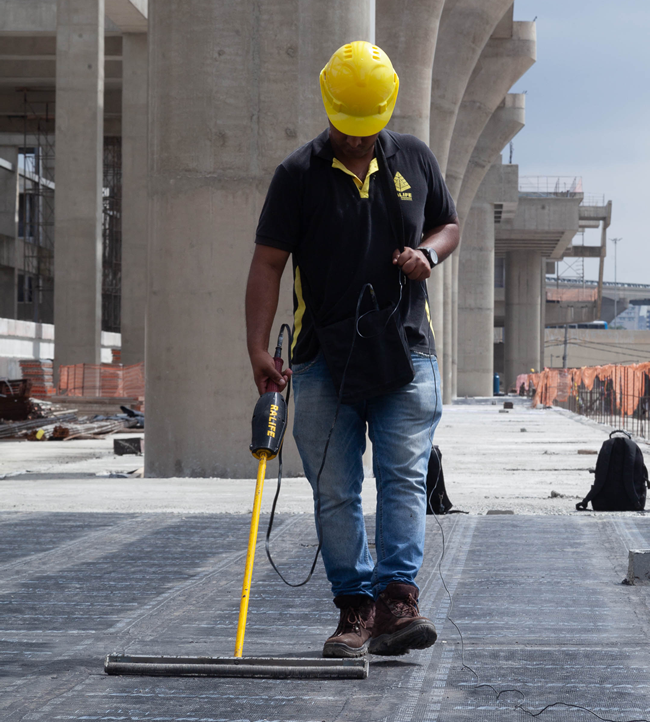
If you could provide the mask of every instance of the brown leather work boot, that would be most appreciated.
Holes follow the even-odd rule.
[[[434,624],[428,619],[419,615],[417,587],[404,583],[394,582],[389,584],[377,599],[375,619],[372,637],[369,646],[369,652],[376,655],[395,656],[406,654],[412,649],[424,649],[434,645],[437,635]]]
[[[323,650],[323,657],[347,658],[364,656],[368,650],[369,639],[372,633],[375,609],[375,603],[373,598],[366,595],[353,595],[339,596],[334,599],[335,604],[340,610],[340,619],[338,627],[332,636],[325,642]]]

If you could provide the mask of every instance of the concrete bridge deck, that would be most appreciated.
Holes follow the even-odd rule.
[[[607,430],[554,410],[535,411],[519,406],[506,414],[489,402],[446,407],[438,436],[450,497],[467,514],[428,519],[427,558],[419,578],[423,612],[435,620],[440,636],[434,648],[399,658],[372,658],[367,681],[293,681],[106,677],[101,668],[107,652],[232,655],[252,493],[251,481],[111,478],[106,474],[132,470],[140,464],[135,457],[112,457],[110,442],[0,442],[0,505],[0,720],[31,720],[152,720],[222,722],[309,722],[522,720],[552,704],[540,719],[579,721],[597,718],[569,704],[590,708],[602,718],[616,721],[650,719],[650,587],[623,585],[629,548],[650,548],[650,524],[645,514],[579,514],[571,510],[589,488],[595,456],[577,451],[598,451]],[[321,565],[308,586],[290,590],[276,577],[259,548],[244,654],[276,656],[316,656],[337,622]],[[287,482],[274,544],[276,558],[293,578],[302,576],[314,551],[315,537],[304,480]],[[485,685],[520,690],[499,695]],[[486,515],[489,510],[512,510],[514,515]],[[366,501],[370,512],[373,485],[369,479]]]

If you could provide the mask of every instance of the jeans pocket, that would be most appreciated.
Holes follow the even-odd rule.
[[[316,356],[312,360],[305,362],[297,364],[292,364],[292,371],[294,376],[298,376],[303,374],[310,370],[320,359],[323,353],[319,350]]]

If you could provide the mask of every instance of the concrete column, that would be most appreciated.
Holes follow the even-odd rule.
[[[56,240],[54,301],[55,307],[55,374],[61,364],[99,363],[101,354],[101,312],[103,116],[104,70],[104,0],[57,0],[56,105],[56,151],[55,236]]]
[[[465,222],[463,237],[463,249],[459,261],[459,277],[462,281],[462,290],[458,297],[458,335],[459,339],[458,358],[458,396],[492,396],[493,391],[494,299],[494,209],[491,203],[481,201],[474,204]]]
[[[469,80],[484,47],[504,14],[513,4],[512,0],[483,0],[479,3],[474,0],[447,0],[443,9],[433,67],[430,116],[430,144],[445,174],[452,135],[458,111]]]
[[[502,102],[509,89],[533,64],[536,58],[536,25],[532,22],[513,22],[506,36],[498,33],[499,27],[485,46],[468,83],[458,113],[450,145],[446,176],[446,181],[454,199],[458,202],[462,184],[470,158],[488,122]]]
[[[252,0],[187,0],[181,3],[151,3],[149,19],[149,167],[150,217],[146,341],[147,401],[147,442],[145,464],[147,476],[197,476],[252,477],[257,467],[249,452],[251,415],[257,396],[245,347],[244,292],[257,221],[273,169],[308,133],[327,127],[326,115],[319,107],[318,73],[334,50],[345,43],[368,35],[369,4],[351,0],[320,4],[279,0],[261,4]],[[281,320],[290,322],[291,295],[286,288],[272,333],[276,336]],[[286,472],[301,474],[298,464]]]
[[[283,26],[276,29],[276,38],[282,33],[287,47],[284,52],[298,65],[297,90],[289,88],[286,80],[278,70],[269,69],[266,85],[271,86],[269,79],[273,75],[277,77],[277,91],[284,99],[294,94],[298,112],[289,127],[297,131],[297,136],[292,138],[292,150],[311,140],[328,126],[328,121],[323,109],[318,76],[335,50],[345,43],[357,40],[371,40],[374,33],[374,24],[371,28],[371,2],[347,0],[329,0],[325,2],[315,2],[311,0],[293,0],[281,2],[275,1],[272,5],[289,10]],[[278,42],[269,33],[268,39],[270,51]],[[275,165],[277,153],[269,149],[269,155]],[[269,61],[277,65],[279,58],[269,55]],[[271,100],[278,103],[277,97]]]
[[[396,132],[412,134],[429,143],[429,120],[431,100],[431,87],[432,71],[439,26],[444,0],[413,0],[407,3],[396,3],[392,0],[376,0],[376,44],[388,54],[400,78],[400,90],[395,109],[389,127]]]
[[[146,33],[126,33],[122,36],[123,70],[122,99],[122,249],[121,336],[122,340],[121,357],[122,363],[128,365],[143,361],[145,344],[145,315],[147,272],[148,189],[147,168],[147,133],[148,43]]]
[[[430,146],[438,158],[442,171],[446,173],[452,134],[459,108],[469,80],[483,48],[506,12],[513,4],[512,0],[485,0],[479,4],[472,0],[456,0],[445,4],[441,18],[433,69],[430,116]],[[453,309],[451,305],[453,296],[453,259],[448,259],[444,276],[444,321],[442,350],[443,364],[443,401],[448,404],[453,398]]]
[[[545,338],[546,316],[546,259],[542,257],[542,261],[540,265],[540,282],[541,292],[540,315],[540,341],[539,366],[534,368],[537,371],[542,371],[545,365]]]
[[[454,199],[458,201],[470,157],[487,123],[508,90],[536,60],[536,25],[531,22],[510,22],[511,7],[486,44],[467,85],[457,116],[449,151],[446,176],[446,182]],[[454,320],[451,334],[452,344],[451,394],[454,398],[457,390],[458,328]],[[457,319],[458,277],[458,251],[455,252],[452,267],[452,319]]]
[[[17,306],[16,271],[18,264],[17,251],[18,195],[18,150],[16,146],[0,146],[0,160],[5,162],[0,167],[0,318],[17,319]]]
[[[453,350],[453,256],[447,258],[442,264],[441,270],[443,273],[443,311],[442,356],[443,360],[441,378],[442,387],[443,403],[449,403],[453,400],[452,387],[453,381],[452,376],[453,360],[452,356]]]
[[[432,69],[438,35],[438,31],[444,0],[418,0],[403,5],[389,0],[376,0],[376,43],[389,55],[400,78],[400,90],[396,107],[388,127],[396,132],[413,134],[425,142],[429,143]],[[428,285],[432,319],[441,374],[444,364],[443,356],[444,320],[443,305],[444,265],[432,275]]]
[[[505,362],[506,388],[510,389],[515,383],[518,374],[529,372],[531,368],[540,369],[541,274],[540,270],[542,259],[540,250],[516,250],[506,253],[506,283],[505,292],[506,306],[505,329]]]
[[[525,94],[508,94],[495,111],[485,127],[475,146],[467,166],[457,204],[457,209],[462,223],[469,213],[476,194],[485,176],[492,165],[497,159],[502,150],[525,125]]]

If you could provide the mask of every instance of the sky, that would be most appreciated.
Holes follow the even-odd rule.
[[[618,282],[650,283],[650,0],[523,0],[515,0],[515,20],[537,20],[537,62],[513,87],[511,92],[526,92],[526,125],[513,141],[513,163],[519,164],[519,176],[582,176],[585,194],[600,195],[613,202],[612,221],[607,238],[621,238],[616,252],[616,275]],[[614,245],[609,240],[604,275],[605,281],[615,281]],[[597,280],[598,260],[585,259],[585,278]],[[600,244],[600,229],[585,232],[585,244]],[[503,162],[508,162],[509,152],[505,149]]]

